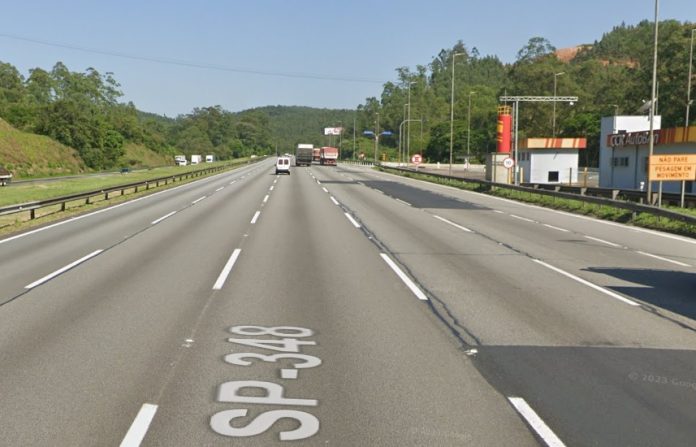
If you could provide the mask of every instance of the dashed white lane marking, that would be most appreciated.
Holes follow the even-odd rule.
[[[622,245],[618,244],[601,239],[590,236],[585,235],[584,237],[590,240],[591,240],[604,244],[614,247],[620,248],[621,246]]]
[[[207,198],[207,196],[203,196],[193,201],[192,204],[195,204]]]
[[[649,257],[678,265],[684,267],[691,267],[691,265],[674,260],[670,259],[660,256],[645,252],[641,251],[637,251],[637,253]]]
[[[317,184],[321,185],[321,181],[317,180]]]
[[[251,221],[250,222],[251,224],[255,224],[257,221],[261,213],[260,211],[256,211],[256,212],[253,217]]]
[[[126,435],[122,441],[119,447],[138,447],[142,442],[153,419],[158,408],[158,405],[149,404],[145,403],[141,408]]]
[[[384,253],[379,253],[382,258],[405,284],[414,294],[419,300],[427,301],[429,299],[427,297],[416,285],[398,266],[394,261],[390,259],[388,255]]]
[[[273,191],[274,190],[274,186],[271,186],[269,189],[269,191]]]
[[[241,252],[240,248],[235,249],[225,265],[218,278],[213,286],[213,290],[220,290],[223,286],[232,269],[238,258]]]
[[[602,293],[618,300],[627,304],[634,306],[640,306],[640,304],[626,298],[620,295],[602,287],[592,283],[579,277],[542,261],[537,259],[533,259],[533,261],[545,267],[563,275],[578,282],[594,289]]]
[[[229,185],[231,185],[235,183],[236,183],[237,180],[234,180],[230,182]]]
[[[412,206],[411,203],[408,202],[398,198],[394,199],[399,202],[408,206]]]
[[[355,228],[359,228],[361,227],[360,225],[349,213],[345,212],[344,214],[348,219],[354,226]]]
[[[151,225],[155,225],[168,218],[177,213],[177,211],[173,211],[151,222]]]
[[[267,203],[268,199],[269,199],[269,195],[266,195],[263,200],[263,203]]]
[[[61,268],[33,282],[25,287],[25,289],[31,289],[46,282],[63,273],[99,254],[104,250],[99,249]]]
[[[569,232],[569,230],[559,227],[548,224],[543,224],[545,227],[559,231],[564,232]]]
[[[498,210],[493,210],[494,213],[502,214],[506,214],[502,211]]]
[[[327,188],[325,187],[322,188],[324,192],[328,193],[329,192]]]
[[[214,191],[218,192],[224,189],[225,187],[223,186],[218,188]]]
[[[339,202],[332,196],[330,196],[331,201],[332,200],[335,205],[339,205]]]
[[[466,232],[472,232],[472,230],[460,225],[446,219],[437,215],[434,215],[434,219],[435,218],[450,225],[455,227]]]
[[[508,399],[512,405],[549,447],[565,447],[565,445],[528,404],[523,398],[515,397],[508,397]]]
[[[535,223],[536,223],[534,220],[527,218],[512,214],[510,214],[511,217],[528,222]]]

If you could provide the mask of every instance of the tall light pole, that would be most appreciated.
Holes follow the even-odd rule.
[[[555,140],[556,132],[556,103],[554,100],[553,105],[552,130],[552,138],[554,138]],[[554,73],[554,89],[553,96],[556,97],[557,95],[557,77],[565,74],[565,72],[560,72],[558,73]]]
[[[651,98],[650,111],[649,140],[648,144],[649,148],[649,157],[652,157],[654,149],[654,120],[656,96],[657,74],[658,27],[659,28],[658,20],[659,0],[655,0],[654,48],[653,55],[653,66],[652,79]],[[652,183],[649,178],[649,168],[650,158],[648,158],[648,169],[646,173],[647,187],[647,201],[650,206],[652,203]]]
[[[696,28],[691,30],[691,36],[690,51],[689,62],[688,79],[687,96],[686,115],[685,124],[685,128],[689,128],[689,111],[691,103],[691,99],[690,96],[691,92],[692,76],[693,54],[694,38],[696,32]]]
[[[406,126],[406,160],[410,159],[410,125],[411,115],[410,117],[411,109],[411,85],[416,84],[416,81],[409,81],[408,86],[408,113],[406,119],[407,119]]]
[[[470,91],[469,94],[468,102],[467,125],[467,156],[465,165],[468,170],[470,152],[470,134],[471,112],[471,99],[472,95],[476,93],[475,91]]]
[[[380,113],[376,112],[376,119],[375,140],[375,144],[374,163],[376,166],[377,162],[378,143],[379,137],[379,114]]]
[[[451,92],[451,105],[450,128],[450,135],[449,158],[449,175],[452,176],[453,150],[453,128],[454,106],[454,91],[455,69],[455,62],[456,56],[460,56],[466,53],[453,53],[452,58],[452,69]]]

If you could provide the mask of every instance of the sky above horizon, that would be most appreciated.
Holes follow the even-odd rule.
[[[230,112],[269,105],[287,105],[353,109],[370,97],[381,95],[383,83],[396,80],[396,68],[426,65],[442,50],[461,40],[469,50],[476,47],[481,55],[495,55],[505,62],[514,62],[517,53],[532,36],[546,37],[557,49],[593,42],[622,22],[631,25],[654,18],[654,0],[527,0],[469,1],[463,0],[399,1],[269,0],[176,2],[159,0],[121,0],[117,2],[28,0],[4,4],[0,20],[0,61],[14,65],[25,76],[36,66],[48,70],[60,60],[72,71],[83,71],[91,66],[102,73],[113,72],[124,93],[123,101],[132,101],[138,109],[172,117],[192,112],[193,108],[219,105]],[[661,0],[659,18],[696,23],[696,0]]]

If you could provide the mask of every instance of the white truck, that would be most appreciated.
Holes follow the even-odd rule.
[[[173,158],[175,159],[175,164],[178,166],[186,166],[187,164],[187,160],[185,156],[186,155],[177,155]]]
[[[206,163],[210,163],[214,162],[214,155],[206,155],[205,160]]]
[[[191,155],[191,165],[195,165],[201,163],[202,161],[202,156],[200,155]]]

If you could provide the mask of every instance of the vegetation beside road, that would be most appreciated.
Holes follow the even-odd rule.
[[[578,200],[559,198],[532,192],[525,192],[501,188],[492,188],[487,184],[439,177],[421,173],[402,172],[389,170],[390,173],[429,182],[482,193],[550,208],[589,216],[601,219],[662,231],[678,234],[690,237],[696,237],[696,226],[676,220],[644,213],[635,214],[630,211],[610,206],[593,204]],[[670,208],[669,209],[682,213],[696,216],[696,209]]]

